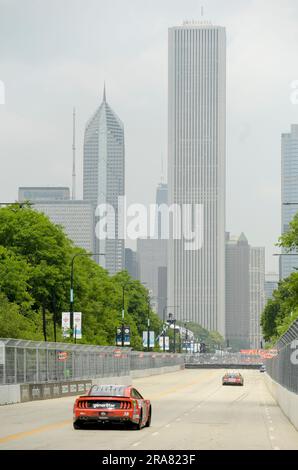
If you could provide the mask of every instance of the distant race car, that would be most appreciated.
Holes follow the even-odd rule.
[[[240,373],[236,372],[226,372],[222,379],[222,385],[238,385],[242,386],[244,385],[244,381],[243,377]]]
[[[73,425],[74,429],[81,429],[84,423],[125,423],[129,425],[134,429],[140,430],[144,426],[149,427],[151,423],[152,409],[150,401],[143,398],[141,394],[132,386],[118,385],[93,385],[87,395],[80,396],[75,401],[73,411]]]
[[[265,364],[263,364],[261,365],[259,370],[261,371],[259,372],[266,372],[266,368]]]

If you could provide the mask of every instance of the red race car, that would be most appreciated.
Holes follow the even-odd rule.
[[[144,426],[149,427],[151,423],[152,407],[149,400],[145,400],[139,392],[133,386],[117,385],[93,385],[87,394],[77,398],[74,404],[73,413],[73,425],[74,429],[81,429],[84,423],[127,423],[134,429],[140,430]]]
[[[237,385],[242,386],[244,385],[244,381],[243,377],[240,373],[234,372],[226,372],[222,379],[222,385]]]

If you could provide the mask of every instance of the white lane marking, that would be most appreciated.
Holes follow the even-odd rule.
[[[271,431],[274,431],[274,427],[269,427],[270,432]]]
[[[171,426],[172,425],[168,424],[165,426],[167,428]]]
[[[155,432],[151,435],[154,436],[155,436],[159,434],[159,432]]]
[[[273,435],[269,435],[269,436],[271,440],[275,440],[275,437]]]
[[[276,447],[275,445],[274,450],[280,450],[280,449],[277,445]]]
[[[181,419],[179,418],[177,418],[176,421],[181,421]]]
[[[133,444],[133,446],[137,446],[141,443],[139,442],[137,442]]]

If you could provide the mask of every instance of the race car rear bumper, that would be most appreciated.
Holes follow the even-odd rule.
[[[120,410],[107,411],[95,410],[86,410],[82,412],[82,410],[77,410],[74,414],[73,421],[76,422],[118,422],[125,422],[130,421],[135,423],[139,421],[139,414],[133,412],[133,410],[126,411]]]
[[[244,384],[240,382],[223,382],[222,385],[226,385],[237,386],[241,386]]]

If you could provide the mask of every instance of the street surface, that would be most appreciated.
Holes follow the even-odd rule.
[[[244,387],[222,386],[221,379],[225,370],[206,370],[194,369],[153,376],[134,380],[133,384],[143,395],[151,400],[153,409],[152,424],[150,428],[145,428],[140,431],[128,430],[122,427],[93,426],[83,430],[74,430],[72,426],[72,408],[75,397],[71,397],[4,406],[0,406],[0,449],[126,449],[170,450],[189,449],[197,450],[204,449],[298,449],[298,433],[273,400],[266,386],[263,374],[256,370],[243,370]]]

